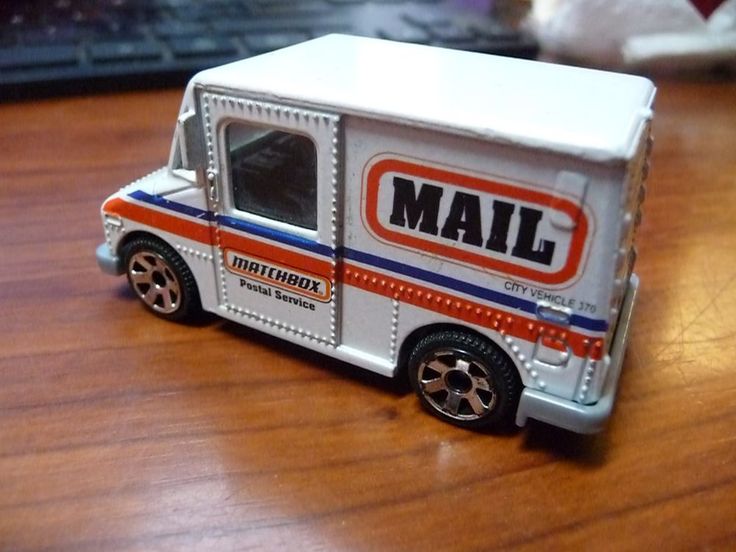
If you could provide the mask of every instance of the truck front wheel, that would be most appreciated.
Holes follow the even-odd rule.
[[[129,283],[135,294],[149,310],[164,318],[176,321],[190,320],[201,313],[201,304],[195,279],[185,261],[170,247],[160,240],[147,236],[133,239],[122,248],[121,255],[124,261]]]
[[[515,414],[521,390],[521,382],[515,367],[509,358],[499,347],[473,334],[450,330],[432,334],[422,339],[411,353],[408,363],[410,381],[424,408],[441,419],[462,427],[477,429],[509,425]]]

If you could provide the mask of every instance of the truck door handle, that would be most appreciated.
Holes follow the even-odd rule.
[[[570,325],[571,311],[568,309],[551,305],[545,301],[539,301],[536,306],[536,314],[539,319],[552,323],[560,325]]]
[[[217,171],[214,169],[208,169],[206,176],[208,183],[208,188],[209,198],[212,202],[217,203],[218,199],[217,188]]]

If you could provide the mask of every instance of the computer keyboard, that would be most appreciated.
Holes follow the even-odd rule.
[[[532,38],[500,22],[494,13],[493,1],[427,0],[41,0],[22,2],[6,0],[0,7],[0,100],[100,91],[180,85],[198,70],[273,50],[333,32],[361,35],[519,57],[534,58],[538,47]]]

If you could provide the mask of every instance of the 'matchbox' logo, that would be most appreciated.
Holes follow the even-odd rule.
[[[225,249],[225,255],[226,267],[232,272],[289,291],[323,302],[329,302],[331,298],[331,288],[330,281],[318,275],[304,272],[300,270],[230,249]]]
[[[552,285],[565,283],[577,274],[585,248],[589,225],[582,206],[571,200],[541,191],[495,181],[400,159],[383,157],[372,162],[365,171],[363,215],[369,229],[378,238],[404,247],[433,254],[507,275]]]

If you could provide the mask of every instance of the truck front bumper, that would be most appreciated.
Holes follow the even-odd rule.
[[[108,274],[117,276],[123,274],[124,272],[122,260],[118,256],[111,254],[109,246],[105,243],[101,243],[96,250],[96,256],[98,265],[102,271]]]
[[[529,417],[579,433],[589,434],[599,432],[604,426],[611,414],[619,380],[628,337],[633,309],[639,284],[639,278],[632,273],[622,306],[622,310],[610,352],[611,361],[606,381],[600,399],[595,404],[585,405],[557,397],[532,389],[525,389],[522,393],[516,417],[516,424],[523,427]]]

